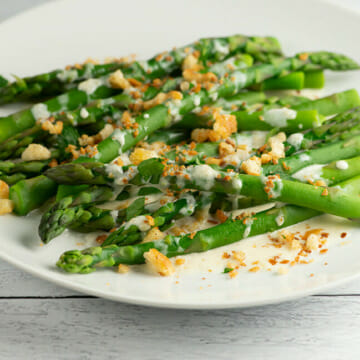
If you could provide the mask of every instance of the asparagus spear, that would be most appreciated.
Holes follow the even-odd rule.
[[[22,78],[17,78],[15,82],[2,86],[0,92],[0,104],[27,99],[36,99],[40,97],[57,95],[75,87],[79,82],[92,78],[98,78],[106,75],[120,68],[128,77],[133,77],[141,80],[146,79],[153,79],[164,76],[178,69],[187,54],[196,51],[200,52],[200,59],[205,62],[215,60],[219,61],[230,55],[240,52],[249,53],[257,59],[263,61],[268,60],[268,55],[281,55],[281,49],[277,39],[270,37],[249,37],[241,35],[234,35],[234,36],[219,38],[207,38],[201,39],[197,42],[185,46],[165,53],[158,54],[146,61],[137,61],[130,63],[117,62],[113,63],[96,65],[90,64],[86,64],[81,67],[74,67],[68,70],[55,70],[48,73]]]
[[[348,70],[357,69],[358,65],[352,60],[345,56],[333,53],[325,52],[314,52],[316,53],[302,54],[276,62],[276,64],[266,64],[258,65],[242,70],[233,71],[230,77],[223,79],[223,84],[218,84],[212,87],[211,91],[200,90],[199,94],[200,104],[208,103],[219,97],[226,97],[238,92],[242,89],[251,85],[258,83],[287,71],[295,71],[301,69],[317,69]],[[0,123],[0,141],[4,140],[18,132],[33,125],[35,121],[46,115],[45,117],[49,116],[49,112],[58,112],[67,109],[75,108],[76,106],[83,105],[93,99],[105,97],[115,90],[105,87],[106,79],[90,79],[80,84],[78,89],[62,96],[62,98],[55,98],[43,104],[36,105],[37,107],[3,119]],[[194,109],[194,98],[190,96],[185,96],[179,105],[171,103],[172,111],[181,115]]]
[[[315,67],[329,68],[335,70],[340,70],[356,68],[357,66],[352,60],[337,54],[320,52],[310,54],[306,59],[301,55],[285,59],[276,64],[264,64],[251,67],[241,70],[233,71],[230,76],[222,79],[221,83],[215,85],[209,90],[202,89],[197,93],[187,92],[183,94],[181,99],[172,100],[168,100],[164,103],[156,106],[138,116],[135,121],[138,125],[138,129],[124,130],[119,132],[115,138],[109,138],[100,143],[97,148],[98,152],[96,159],[102,162],[108,162],[115,158],[119,153],[126,151],[138,142],[156,130],[178,122],[183,115],[191,111],[196,107],[209,103],[215,99],[232,95],[238,92],[242,89],[252,84],[257,83],[286,71],[296,70],[300,68]]]
[[[154,248],[161,252],[168,257],[172,257],[197,252],[203,252],[239,241],[245,238],[274,231],[289,226],[293,225],[321,214],[321,212],[307,208],[303,208],[292,205],[286,205],[281,207],[263,211],[252,215],[246,218],[234,219],[229,218],[225,223],[197,232],[194,237],[194,234],[177,237],[169,235],[164,239],[152,242],[136,244],[129,246],[123,246],[111,245],[103,247],[93,247],[85,249],[81,251],[77,250],[68,251],[61,255],[59,260],[56,265],[69,273],[80,273],[84,274],[92,272],[98,268],[115,266],[121,264],[139,264],[144,263],[144,253]],[[350,195],[357,196],[359,192],[360,177],[356,177],[338,184],[338,187]],[[279,222],[280,216],[283,221]]]
[[[279,173],[292,174],[307,166],[315,164],[326,164],[332,161],[342,160],[357,156],[359,155],[360,147],[360,136],[358,135],[345,140],[332,143],[307,151],[280,159],[279,160],[278,164],[267,164],[263,166],[263,170],[266,175]]]
[[[262,83],[254,86],[255,89],[263,91],[272,90],[301,90],[305,88],[320,89],[324,87],[325,80],[323,71],[315,71],[303,72],[296,72],[283,76],[276,78],[266,80]]]
[[[108,77],[103,77],[99,79],[90,79],[80,83],[77,89],[74,89],[69,92],[49,100],[44,103],[39,103],[30,108],[0,119],[0,142],[5,140],[26,129],[32,126],[37,122],[42,121],[52,116],[58,117],[59,113],[62,121],[70,121],[74,124],[82,124],[96,121],[99,118],[114,111],[114,105],[120,105],[124,106],[139,101],[138,96],[134,99],[128,94],[122,94],[108,98],[111,95],[116,94],[118,90],[112,89],[108,81]],[[143,100],[148,100],[156,96],[161,90],[168,91],[178,86],[182,78],[172,80],[167,80],[160,90],[155,87],[148,88],[144,91],[136,91]],[[241,69],[253,60],[248,56],[240,56],[232,58],[231,65],[236,69]],[[216,74],[222,74],[226,68],[227,62],[214,65],[208,69],[212,71]],[[64,118],[61,114],[65,111],[73,110],[97,99],[101,100],[84,110],[80,109],[66,114]]]
[[[139,264],[144,263],[144,253],[152,249],[157,249],[168,257],[198,252],[202,252],[233,243],[249,236],[253,236],[276,230],[304,221],[321,213],[310,209],[305,209],[291,205],[287,205],[280,208],[276,208],[258,213],[250,217],[244,223],[244,219],[238,220],[229,220],[224,223],[205,230],[198,231],[195,236],[189,235],[178,237],[168,235],[165,239],[152,242],[136,244],[137,245],[123,246],[111,245],[103,247],[92,247],[81,251],[77,250],[67,251],[62,255],[56,265],[69,273],[80,273],[85,274],[94,271],[98,268],[114,266],[120,264]],[[283,217],[284,221],[280,226],[277,220],[280,214]]]
[[[310,129],[320,125],[324,118],[323,116],[328,116],[344,112],[360,105],[360,98],[356,89],[352,89],[343,92],[334,94],[323,98],[304,102],[298,104],[294,104],[290,110],[287,106],[281,107],[276,102],[264,106],[261,110],[253,111],[253,109],[239,111],[235,111],[228,113],[236,117],[238,129],[250,131],[253,130],[270,130],[275,127],[283,129],[288,132],[295,132],[301,129]],[[213,114],[211,110],[205,115],[200,115],[194,112],[187,114],[180,122],[176,124],[177,127],[190,128],[208,127],[214,121]]]
[[[172,220],[191,215],[196,211],[203,208],[211,203],[212,197],[207,195],[203,196],[199,196],[199,194],[190,194],[188,193],[178,199],[163,206],[154,212],[144,215],[140,215],[131,219],[107,237],[102,246],[106,246],[111,244],[122,245],[134,244],[141,241],[144,237],[143,233],[146,232],[155,227],[159,227],[161,231],[169,228],[172,224]]]
[[[57,185],[54,181],[43,175],[42,175],[29,179],[19,181],[15,185],[10,188],[10,193],[9,198],[13,201],[14,207],[14,213],[18,215],[26,215],[32,210],[37,208],[43,204],[47,200],[56,193]]]
[[[81,218],[89,220],[91,213],[87,212],[85,206],[75,206],[78,205],[90,204],[107,201],[112,198],[113,194],[112,188],[101,186],[103,187],[93,187],[85,191],[81,192],[76,196],[68,196],[55,203],[48,211],[43,214],[39,228],[39,234],[42,240],[46,243],[63,232],[69,224]]]
[[[360,157],[355,157],[348,159],[344,160],[340,160],[334,161],[326,165],[321,165],[317,164],[306,167],[292,175],[292,177],[303,182],[317,183],[315,181],[321,181],[327,186],[332,186],[340,182],[342,182],[354,177],[360,175]]]

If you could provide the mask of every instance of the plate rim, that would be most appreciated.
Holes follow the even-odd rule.
[[[36,277],[67,289],[93,296],[113,301],[129,304],[158,308],[189,310],[213,310],[257,307],[268,305],[278,304],[303,298],[323,292],[351,282],[360,278],[360,271],[351,275],[308,290],[303,290],[299,293],[295,292],[290,295],[285,295],[275,298],[263,298],[260,300],[253,300],[249,302],[240,303],[235,301],[231,302],[211,303],[202,304],[198,302],[192,303],[169,301],[163,301],[160,297],[157,301],[151,300],[147,300],[141,297],[118,294],[113,294],[99,290],[93,289],[86,285],[75,283],[66,279],[66,276],[71,276],[71,274],[62,274],[64,279],[54,277],[48,272],[43,272],[32,265],[19,261],[14,257],[0,250],[0,259],[3,260],[19,269]],[[21,19],[21,17],[32,16],[40,9],[60,6],[64,3],[74,2],[76,0],[56,0],[42,4],[38,4],[32,7],[14,14],[0,22],[0,31],[2,26]],[[360,9],[350,9],[342,4],[330,2],[329,0],[314,0],[325,6],[347,13],[347,16],[353,16],[360,20]],[[311,0],[306,0],[309,4]]]

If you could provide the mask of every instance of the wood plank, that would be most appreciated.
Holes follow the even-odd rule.
[[[52,283],[35,277],[1,260],[0,261],[0,297],[7,297],[11,296],[16,297],[37,296],[42,297],[52,297],[63,296],[80,295],[77,292],[63,288]]]
[[[277,359],[303,359],[311,356],[312,359],[355,359],[360,352],[360,299],[356,297],[312,297],[299,301],[279,305],[238,310],[216,311],[183,311],[165,310],[125,305],[98,299],[0,300],[0,349],[1,357],[8,359],[18,358],[21,354],[36,354],[37,359],[52,359],[55,353],[57,359],[73,358],[82,359],[99,358],[140,359],[227,359],[237,357],[244,359],[262,359],[276,356]]]

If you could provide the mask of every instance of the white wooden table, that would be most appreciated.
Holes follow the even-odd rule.
[[[116,303],[76,293],[35,278],[5,263],[0,260],[0,359],[103,359],[107,358],[128,359],[264,359],[272,358],[285,359],[358,359],[360,355],[360,279],[343,288],[294,302],[258,308],[220,311],[178,311],[147,308]],[[0,21],[19,11],[50,0],[6,0],[6,7],[2,6],[0,12]],[[342,0],[343,5],[360,11],[360,0]]]

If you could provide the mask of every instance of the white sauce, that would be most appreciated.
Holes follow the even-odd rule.
[[[110,164],[105,164],[105,169],[107,173],[107,174],[116,179],[120,177],[124,174],[122,167],[114,163]]]
[[[299,157],[300,161],[304,162],[309,160],[311,159],[309,155],[305,153],[301,154]]]
[[[177,121],[181,120],[182,116],[179,113],[181,105],[181,100],[171,100],[167,102],[166,101],[166,106],[168,107],[170,114],[172,117],[173,122],[177,122]]]
[[[110,215],[111,215],[115,223],[116,223],[118,214],[118,210],[112,210],[111,212],[110,210]]]
[[[219,173],[219,172],[215,170],[208,165],[198,165],[194,166],[189,166],[186,172],[190,175],[190,177],[195,183],[199,187],[204,190],[209,190],[214,186],[216,177]]]
[[[35,105],[31,108],[31,112],[34,117],[36,121],[40,121],[40,122],[45,120],[51,116],[51,114],[48,110],[48,108],[46,104],[40,103]]]
[[[85,67],[84,65],[85,70],[82,77],[86,79],[92,78],[93,75],[92,72],[95,66],[95,65],[91,63],[87,63],[86,65],[85,63]]]
[[[235,71],[230,74],[230,78],[235,85],[237,89],[243,88],[246,84],[247,78],[246,74],[240,71]]]
[[[144,60],[140,61],[137,61],[137,62],[141,67],[144,71],[146,73],[148,73],[149,69],[150,71],[152,70],[150,66],[149,65],[148,61],[143,61]]]
[[[59,95],[57,98],[58,101],[62,108],[67,106],[68,102],[69,102],[69,98],[68,94],[64,93],[66,94]]]
[[[278,226],[282,226],[283,225],[285,220],[283,212],[282,213],[281,209],[278,215],[275,219],[276,222]]]
[[[231,68],[237,68],[237,69],[245,67],[247,65],[244,63],[242,63],[238,65],[235,65],[235,62],[236,58],[234,57],[232,57],[223,62],[217,63],[213,65],[209,68],[209,71],[215,73],[217,76],[222,77],[227,73],[231,72]]]
[[[220,40],[214,40],[214,47],[216,51],[217,52],[221,54],[228,55],[230,51],[229,46],[228,44],[222,44]]]
[[[311,165],[304,168],[292,175],[292,177],[300,181],[305,183],[310,182],[308,181],[314,182],[317,180],[323,180],[326,184],[326,179],[322,179],[322,168],[326,165],[316,164],[315,165]]]
[[[194,97],[193,95],[193,102],[195,106],[199,106],[201,102],[201,97],[199,95],[195,95]]]
[[[190,216],[194,212],[196,204],[196,202],[195,198],[191,194],[187,193],[181,198],[185,198],[187,202],[187,206],[185,207],[180,210],[180,214],[187,216]]]
[[[102,85],[103,85],[103,80],[99,79],[89,79],[82,82],[78,85],[78,89],[85,92],[89,95],[93,94],[96,90],[96,89]]]
[[[242,187],[242,183],[241,179],[236,176],[235,175],[232,179],[232,184],[233,188],[239,191],[240,191]]]
[[[69,69],[71,70],[64,70],[58,73],[56,76],[60,81],[65,82],[71,82],[77,79],[78,77],[78,75],[77,70],[73,69]]]
[[[85,119],[86,118],[89,116],[89,113],[86,108],[82,108],[80,111],[80,114],[81,118]]]
[[[119,129],[115,129],[115,130],[112,135],[112,139],[116,141],[120,144],[121,148],[124,146],[125,142],[125,136],[126,134]]]
[[[138,174],[138,170],[137,167],[130,167],[125,173],[123,170],[122,166],[113,163],[111,164],[105,164],[105,169],[109,177],[113,178],[116,185],[123,185],[128,182],[132,179]],[[125,182],[123,181],[126,180]]]
[[[143,215],[133,218],[125,224],[125,230],[129,228],[130,226],[134,225],[138,227],[141,232],[142,230],[142,232],[150,230],[151,227],[148,222],[147,218]]]
[[[263,115],[264,119],[265,122],[274,127],[281,128],[283,128],[287,126],[287,121],[295,119],[298,113],[294,110],[290,109],[283,107],[285,108],[275,109],[271,109],[267,111],[265,111]]]
[[[279,198],[277,197],[281,196],[281,193],[283,186],[282,180],[278,178],[272,178],[271,180],[274,185],[273,187],[268,190],[270,190],[268,193],[269,198],[274,199]],[[261,179],[264,185],[265,184],[266,186],[266,182],[269,180],[268,177],[262,176]]]
[[[227,156],[223,158],[223,161],[226,163],[224,164],[229,164],[238,167],[240,166],[242,162],[250,158],[251,154],[246,150],[237,149],[233,154],[227,155]]]
[[[339,160],[341,161],[337,161],[336,164],[336,168],[340,170],[344,170],[348,169],[349,166],[347,162],[343,160]]]
[[[235,141],[237,145],[246,145],[250,148],[258,148],[262,146],[266,143],[266,137],[268,133],[267,131],[254,131],[250,132],[243,132],[242,134],[238,133],[237,133],[232,137]]]
[[[304,136],[302,133],[294,133],[288,137],[287,142],[291,145],[297,150],[299,150],[301,146]]]

